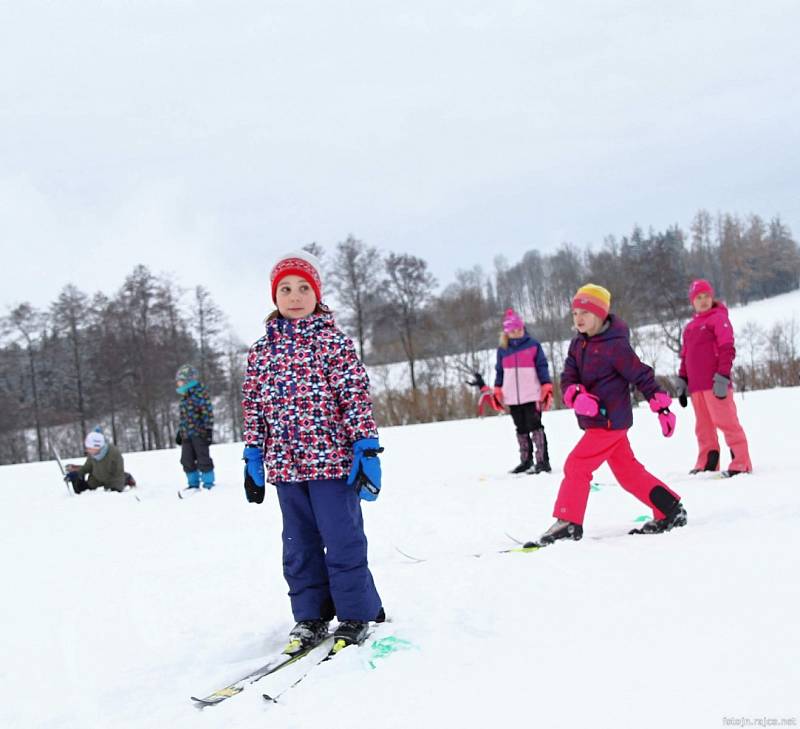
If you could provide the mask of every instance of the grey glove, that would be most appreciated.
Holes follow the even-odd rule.
[[[685,378],[678,376],[676,380],[675,388],[677,397],[682,408],[686,408],[688,404],[688,383]]]
[[[725,399],[727,396],[730,383],[730,379],[716,372],[713,379],[713,394],[720,399]]]

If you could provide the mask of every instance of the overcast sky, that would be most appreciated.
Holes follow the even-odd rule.
[[[275,255],[315,240],[328,249],[351,233],[379,248],[426,257],[442,284],[459,268],[490,264],[499,252],[513,262],[532,247],[548,251],[567,241],[582,245],[641,226],[687,225],[698,208],[781,217],[800,236],[800,3],[795,1],[530,2],[227,0],[223,2],[121,0],[0,1],[0,238],[2,245],[0,312],[24,300],[43,307],[70,281],[88,292],[113,293],[136,263],[176,275],[182,286],[206,285],[245,343],[258,337],[270,306],[267,275]]]

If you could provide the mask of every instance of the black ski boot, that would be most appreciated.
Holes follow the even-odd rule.
[[[520,463],[509,472],[515,474],[523,473],[532,467],[533,463],[533,445],[530,436],[526,433],[517,433],[517,437],[520,456]]]
[[[518,464],[515,468],[510,471],[511,474],[517,474],[521,473],[526,472],[533,466],[532,461],[528,460],[529,461],[523,461]]]
[[[369,621],[342,620],[337,627],[334,633],[334,644],[331,653],[337,653],[342,649],[350,645],[359,645],[363,643],[367,636],[369,631]]]
[[[548,461],[541,461],[543,462],[538,462],[530,469],[528,471],[529,474],[537,475],[544,472],[550,473],[552,470],[550,465]]]
[[[328,631],[329,621],[322,619],[299,621],[294,627],[289,635],[289,643],[283,651],[284,654],[291,655],[304,651],[319,643],[328,636]]]
[[[536,541],[528,542],[523,545],[523,548],[529,548],[545,546],[551,544],[555,541],[565,539],[577,541],[581,539],[583,535],[582,525],[559,519]]]
[[[639,529],[633,529],[628,534],[655,534],[665,532],[677,527],[684,527],[687,523],[687,513],[681,502],[677,502],[663,519],[653,519],[647,522]]]
[[[709,471],[717,471],[719,467],[720,452],[716,450],[712,450],[708,452],[706,463],[703,468],[695,468],[689,471],[689,475],[695,475],[700,472]]]
[[[747,472],[734,469],[729,469],[720,473],[723,478],[731,478],[735,476]]]

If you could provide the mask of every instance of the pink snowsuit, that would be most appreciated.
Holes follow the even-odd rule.
[[[686,380],[696,418],[695,430],[698,443],[698,453],[695,469],[705,470],[708,466],[710,453],[720,451],[717,429],[721,430],[732,455],[731,470],[748,472],[752,470],[747,440],[738,418],[732,386],[728,387],[728,395],[724,398],[717,398],[712,391],[714,375],[718,373],[730,379],[735,354],[734,335],[725,305],[715,301],[710,310],[696,314],[684,329],[679,376]],[[719,457],[713,470],[719,470]]]

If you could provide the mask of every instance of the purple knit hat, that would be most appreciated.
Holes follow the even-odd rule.
[[[503,331],[508,334],[512,331],[520,329],[524,327],[524,323],[521,317],[511,308],[506,310],[503,321]]]

